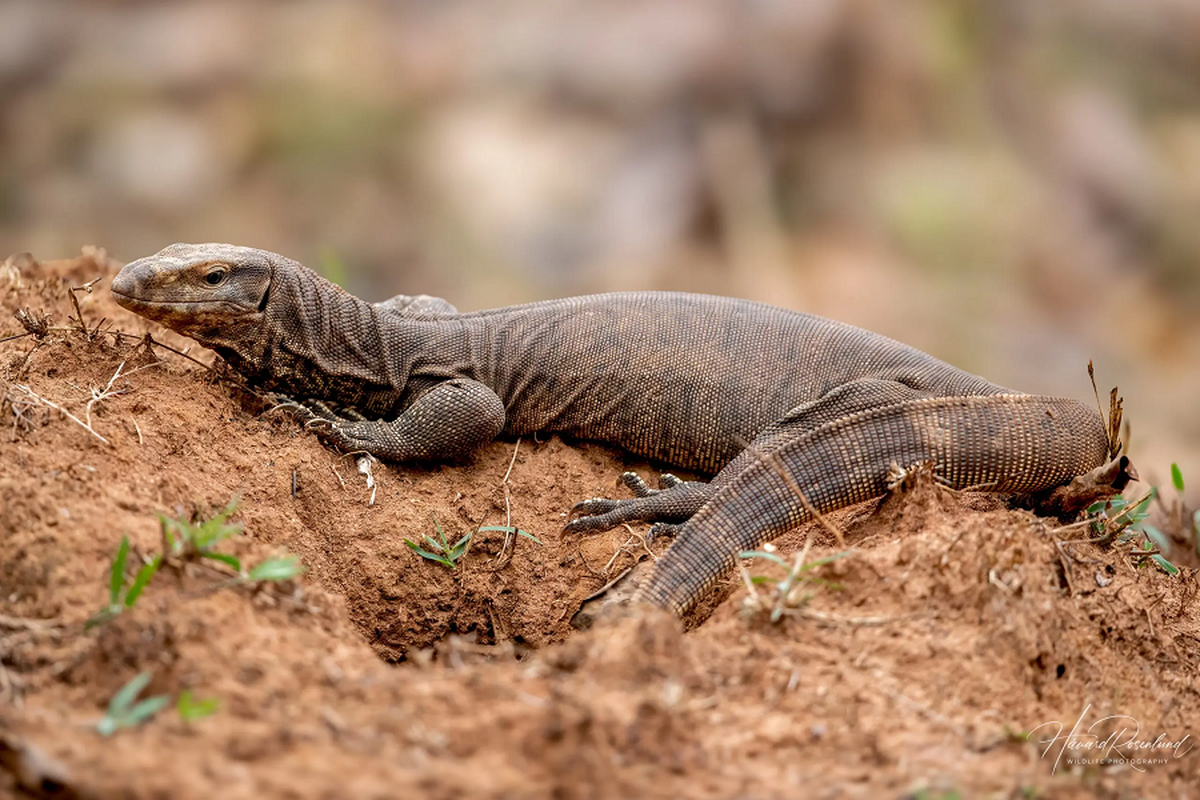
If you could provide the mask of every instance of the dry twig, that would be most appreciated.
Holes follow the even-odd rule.
[[[15,384],[11,387],[20,392],[32,400],[46,406],[58,411],[94,436],[105,444],[110,444],[109,440],[97,432],[91,427],[90,423],[86,423],[59,405],[43,397],[35,392],[29,387],[23,384]]]

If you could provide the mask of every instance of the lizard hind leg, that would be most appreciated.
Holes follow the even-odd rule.
[[[571,520],[563,530],[570,533],[597,533],[627,522],[685,523],[726,484],[732,481],[745,469],[768,457],[782,445],[827,423],[864,410],[918,397],[925,392],[897,380],[873,377],[848,382],[835,387],[818,398],[798,405],[757,433],[740,454],[722,468],[711,483],[684,481],[665,473],[660,480],[661,490],[652,489],[635,473],[624,473],[621,480],[637,495],[631,499],[594,498],[580,502],[571,509]],[[666,534],[672,529],[664,525],[651,535]]]

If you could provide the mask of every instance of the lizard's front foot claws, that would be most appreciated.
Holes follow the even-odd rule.
[[[279,411],[285,411],[289,413],[295,418],[303,422],[307,422],[316,416],[308,407],[283,395],[272,394],[265,397],[271,405],[262,413],[267,414]]]

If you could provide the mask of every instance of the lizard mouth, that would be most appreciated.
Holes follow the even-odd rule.
[[[117,304],[128,310],[143,316],[165,323],[172,320],[184,321],[195,321],[212,316],[227,321],[255,313],[257,309],[248,309],[242,305],[225,300],[195,299],[146,300],[113,289],[112,293]]]

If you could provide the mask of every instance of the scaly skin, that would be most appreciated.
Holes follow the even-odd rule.
[[[773,457],[821,510],[882,494],[887,466],[931,459],[954,487],[992,483],[999,490],[1041,492],[1102,464],[1109,446],[1099,414],[1073,401],[1013,393],[884,336],[826,319],[743,300],[677,293],[637,292],[576,297],[462,314],[441,298],[400,296],[378,304],[366,303],[281,255],[227,244],[179,244],[125,266],[112,285],[118,303],[211,347],[252,384],[300,399],[330,402],[348,410],[338,416],[327,411],[323,438],[344,450],[364,450],[393,461],[462,459],[502,433],[561,432],[621,446],[637,454],[715,476],[711,482],[665,480],[661,491],[627,478],[638,497],[624,500],[594,499],[578,504],[568,530],[587,533],[642,519],[677,524],[680,534],[640,596],[683,612],[733,565],[737,551],[755,546],[805,517],[793,493],[781,489]]]

